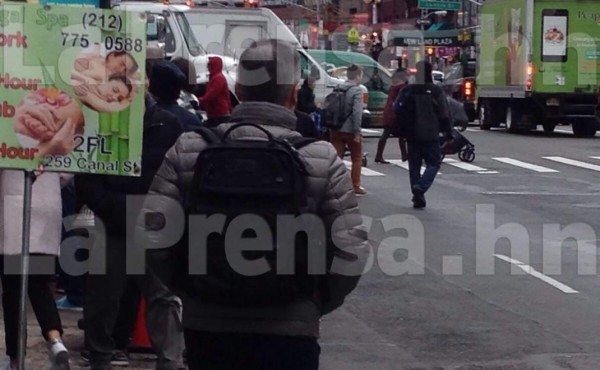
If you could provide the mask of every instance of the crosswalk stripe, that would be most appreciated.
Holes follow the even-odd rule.
[[[443,162],[449,165],[471,172],[476,172],[482,174],[494,174],[499,173],[496,171],[491,171],[489,170],[469,163],[461,162],[457,160],[450,158],[445,158]]]
[[[389,162],[394,165],[404,169],[407,170],[409,170],[408,163],[408,161],[403,162],[402,160],[391,160],[385,159]],[[425,166],[422,166],[421,170],[421,174],[425,169]],[[442,171],[438,171],[437,175],[442,175]]]
[[[529,163],[514,159],[505,157],[494,157],[493,160],[507,164],[531,170],[536,172],[543,173],[556,173],[560,171],[549,168]]]
[[[363,166],[361,169],[361,175],[366,176],[385,176],[385,174],[372,170]],[[344,161],[344,163],[348,169],[352,169],[351,168],[352,165],[350,161]]]
[[[600,172],[600,166],[598,165],[593,164],[585,162],[574,160],[562,157],[556,156],[550,156],[546,157],[542,157],[545,159],[560,163],[574,166],[595,171]]]
[[[383,132],[381,130],[369,129],[363,128],[360,130],[364,133],[373,134],[379,134]]]
[[[600,156],[591,156],[588,158],[595,159],[600,159]]]

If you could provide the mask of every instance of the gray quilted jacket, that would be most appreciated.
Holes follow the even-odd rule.
[[[299,150],[309,174],[307,191],[310,211],[317,214],[324,220],[326,227],[332,231],[332,237],[338,249],[335,256],[332,271],[323,277],[323,291],[312,299],[299,299],[289,305],[247,309],[217,306],[204,303],[193,297],[183,297],[183,327],[195,330],[218,332],[267,334],[278,335],[319,337],[319,318],[340,306],[346,297],[356,286],[368,255],[367,233],[364,227],[348,171],[329,142],[320,141],[308,145]],[[206,142],[196,133],[190,132],[182,135],[168,153],[151,186],[150,194],[160,194],[182,201],[191,184],[194,165],[199,152],[206,148]],[[299,135],[295,130],[296,118],[292,112],[280,106],[268,103],[246,102],[236,107],[232,115],[232,122],[244,122],[259,123],[277,138],[286,138]],[[241,127],[232,132],[233,139],[265,139],[265,134],[252,127]],[[163,202],[147,202],[145,212],[169,212]],[[232,124],[223,124],[217,128],[223,132]]]

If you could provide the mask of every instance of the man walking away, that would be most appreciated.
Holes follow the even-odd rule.
[[[225,122],[229,121],[232,109],[229,90],[227,81],[222,71],[223,67],[223,60],[219,57],[209,57],[208,68],[210,74],[206,92],[199,100],[201,105],[207,114],[207,125],[213,127]]]
[[[362,150],[361,122],[362,118],[363,102],[363,92],[359,85],[362,78],[362,70],[359,66],[352,64],[347,70],[347,76],[348,80],[342,85],[342,89],[346,89],[345,98],[345,108],[343,114],[347,117],[341,127],[337,130],[330,130],[330,139],[338,154],[342,160],[347,146],[349,150],[352,164],[351,169],[351,177],[354,190],[356,195],[361,196],[367,193],[365,189],[361,186]]]
[[[256,283],[265,276],[233,271],[232,258],[225,258],[224,245],[236,232],[225,227],[221,236],[205,234],[208,240],[194,240],[192,232],[185,248],[187,253],[206,260],[206,272],[188,271],[183,288],[183,320],[189,370],[314,370],[318,369],[320,348],[317,342],[320,318],[339,307],[356,285],[362,272],[368,251],[367,236],[347,170],[331,145],[323,141],[313,141],[295,150],[306,171],[301,180],[307,212],[317,217],[325,228],[329,241],[323,240],[313,251],[318,254],[330,252],[333,262],[318,275],[295,272],[288,276],[294,280],[308,278],[307,290],[284,301],[269,286]],[[231,128],[226,145],[212,144],[208,153],[203,153],[211,139],[196,132],[184,133],[168,153],[151,187],[150,195],[138,220],[142,230],[160,230],[172,208],[163,198],[175,199],[186,205],[191,200],[221,215],[247,210],[246,215],[259,214],[274,203],[263,195],[260,200],[249,199],[244,195],[261,191],[260,183],[271,185],[270,176],[255,179],[253,169],[266,173],[270,171],[251,159],[258,152],[251,151],[252,140],[257,146],[269,139],[267,145],[305,140],[295,131],[296,119],[294,112],[300,75],[299,57],[293,45],[277,40],[261,40],[244,51],[239,62],[237,89],[241,102],[233,111],[230,123],[222,124],[212,130],[220,136]],[[242,145],[247,157],[222,156],[232,164],[227,168],[218,168],[197,159],[209,159],[219,149],[226,150]],[[245,223],[241,239],[253,243],[255,251],[275,248],[271,237],[259,238],[259,232]],[[211,187],[211,196],[194,195],[203,193],[198,181],[206,183],[214,180],[227,182],[227,189]],[[213,175],[202,178],[194,168],[207,164]],[[270,279],[280,282],[281,277],[271,268]],[[288,198],[266,192],[271,197],[289,202]],[[253,184],[239,186],[238,176]],[[179,261],[177,266],[181,269],[193,261]],[[298,291],[299,286],[293,285],[284,295]],[[216,255],[221,263],[216,270]],[[240,165],[251,161],[252,167]],[[223,176],[227,171],[233,171],[231,176]],[[308,236],[317,233],[307,229]],[[210,246],[206,249],[201,246],[208,242]],[[231,197],[241,201],[232,203]],[[268,260],[262,257],[255,260]]]
[[[413,208],[422,208],[426,206],[425,194],[433,183],[441,164],[440,132],[444,134],[446,140],[452,140],[450,116],[446,98],[442,89],[433,83],[431,64],[422,60],[416,64],[417,74],[415,84],[409,85],[401,90],[394,105],[394,110],[398,118],[398,125],[407,141],[408,149],[409,175],[413,197]],[[419,173],[424,160],[426,168],[423,174]]]
[[[397,122],[397,118],[394,112],[393,107],[395,101],[400,91],[408,84],[407,73],[405,69],[399,69],[392,75],[392,85],[389,90],[387,99],[383,115],[384,130],[378,142],[377,150],[375,158],[375,163],[388,164],[391,162],[386,161],[383,156],[384,151],[387,140],[395,130]],[[404,138],[398,137],[399,146],[400,148],[402,161],[406,161],[407,159],[406,143]]]

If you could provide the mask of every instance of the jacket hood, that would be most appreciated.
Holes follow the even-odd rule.
[[[223,62],[221,58],[219,57],[209,57],[208,68],[210,75],[214,75],[222,72],[223,66]]]

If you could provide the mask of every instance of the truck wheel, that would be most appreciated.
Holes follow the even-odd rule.
[[[597,131],[598,124],[597,120],[594,118],[589,120],[584,120],[572,123],[573,134],[577,137],[594,137]]]
[[[489,100],[485,99],[486,100],[482,100],[481,105],[479,109],[479,116],[480,126],[479,126],[481,130],[489,130],[492,126],[493,122],[492,117],[492,111],[491,104]]]
[[[541,125],[543,126],[543,131],[547,133],[552,133],[554,130],[556,126],[556,123],[552,122],[545,122]]]
[[[513,104],[509,103],[506,109],[506,117],[505,121],[506,127],[507,132],[512,133],[516,133],[520,131],[518,126],[521,120],[521,115],[519,109]]]

